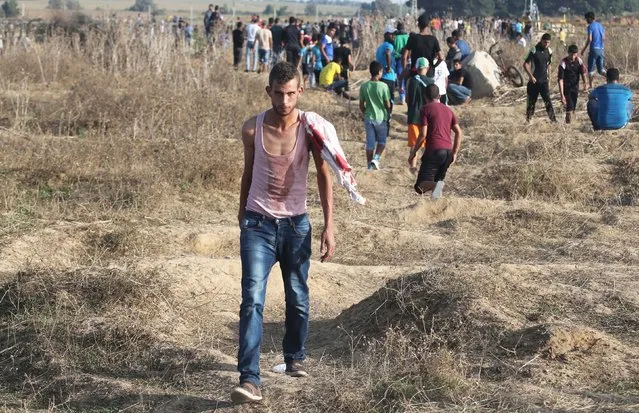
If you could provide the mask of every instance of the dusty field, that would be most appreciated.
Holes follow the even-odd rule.
[[[401,113],[394,118],[392,139],[379,171],[369,172],[364,166],[363,127],[359,111],[322,92],[308,91],[300,107],[318,112],[334,122],[369,203],[365,208],[351,203],[341,188],[336,188],[337,253],[332,263],[319,264],[318,239],[311,269],[312,320],[309,346],[310,379],[296,380],[268,371],[282,360],[279,349],[283,331],[283,294],[279,269],[273,269],[267,301],[263,355],[265,404],[249,407],[230,406],[228,392],[236,382],[235,363],[240,280],[239,231],[235,220],[242,162],[239,129],[243,118],[269,107],[263,88],[267,78],[229,71],[228,63],[174,53],[166,44],[107,43],[95,37],[86,52],[68,50],[66,40],[0,58],[0,286],[0,400],[5,411],[162,412],[241,411],[251,412],[532,411],[639,411],[639,162],[639,137],[635,125],[618,132],[592,133],[583,110],[583,97],[576,124],[550,126],[540,111],[532,126],[524,126],[523,89],[456,110],[466,135],[459,163],[450,170],[444,199],[436,202],[412,194],[413,178],[406,168],[407,147]],[[322,220],[318,196],[311,173],[308,209],[318,235]]]

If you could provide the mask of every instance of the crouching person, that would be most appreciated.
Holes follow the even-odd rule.
[[[433,84],[426,87],[426,98],[427,102],[420,111],[420,131],[417,141],[410,154],[408,161],[411,167],[415,157],[424,140],[426,140],[426,148],[421,159],[421,164],[414,188],[417,193],[422,194],[432,191],[432,199],[437,199],[441,197],[444,186],[444,180],[449,166],[455,162],[460,148],[462,137],[462,132],[455,115],[449,107],[439,102],[440,93],[438,87]],[[451,137],[451,131],[454,132],[454,141]]]
[[[629,88],[619,83],[619,70],[615,68],[609,68],[606,73],[607,80],[607,84],[595,88],[590,94],[587,109],[588,114],[593,126],[594,130],[612,130],[624,128],[629,122],[632,115],[633,108],[632,101],[632,93]]]

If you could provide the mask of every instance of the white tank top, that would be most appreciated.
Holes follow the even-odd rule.
[[[303,125],[299,124],[294,148],[286,155],[274,155],[267,152],[263,142],[263,129],[264,113],[257,115],[254,148],[254,156],[252,180],[247,201],[246,209],[273,218],[285,218],[304,214],[307,210],[307,186],[309,155],[309,149]],[[302,111],[298,111],[301,120]]]

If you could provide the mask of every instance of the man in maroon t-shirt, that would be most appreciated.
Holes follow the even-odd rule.
[[[452,110],[439,102],[439,89],[435,84],[427,86],[425,94],[427,102],[420,111],[420,130],[417,142],[410,154],[408,162],[412,166],[415,157],[424,140],[426,140],[426,148],[421,160],[421,164],[414,190],[421,195],[432,190],[432,199],[437,199],[441,197],[444,185],[444,180],[449,166],[455,162],[461,145],[462,131]],[[454,131],[454,142],[451,138],[451,131]]]

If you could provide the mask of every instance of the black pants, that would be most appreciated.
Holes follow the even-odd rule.
[[[565,85],[564,87],[564,93],[566,100],[566,112],[571,112],[576,110],[577,101],[579,93],[578,87],[576,88],[572,87],[567,89]]]
[[[297,64],[300,57],[299,55],[300,51],[299,49],[295,49],[287,48],[286,51],[286,57],[287,61],[297,67]]]
[[[238,47],[240,48],[235,47],[233,50],[233,65],[236,69],[237,68],[241,62],[243,52],[244,48],[242,47]]]
[[[422,157],[417,179],[415,186],[415,190],[419,193],[421,193],[420,186],[422,182],[435,182],[442,181],[445,179],[447,171],[452,161],[453,157],[452,150],[440,149],[439,150],[425,151]]]
[[[526,117],[529,121],[534,115],[536,103],[540,94],[545,104],[546,111],[550,120],[554,122],[556,119],[552,102],[550,98],[548,82],[538,82],[536,83],[528,82],[527,87],[527,106]]]
[[[392,110],[394,105],[394,97],[396,81],[392,81],[385,79],[381,79],[381,81],[389,86],[390,92],[390,102],[391,108],[388,115],[392,114]],[[389,118],[390,120],[390,115]]]
[[[314,70],[315,79],[315,83],[318,87],[320,84],[320,76],[321,70]]]

